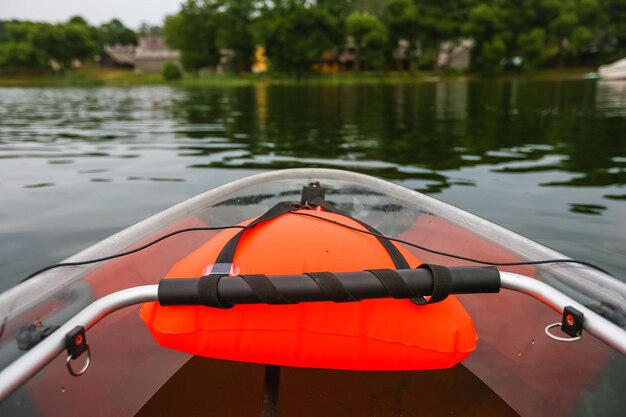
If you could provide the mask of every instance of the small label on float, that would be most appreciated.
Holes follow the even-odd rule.
[[[218,275],[221,276],[236,276],[240,273],[240,269],[232,263],[217,263],[215,264],[209,264],[203,269],[202,274],[204,276]]]

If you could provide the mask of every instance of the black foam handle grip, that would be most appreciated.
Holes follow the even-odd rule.
[[[179,279],[162,279],[159,281],[158,292],[158,299],[161,305],[201,305],[198,287],[199,283],[199,279],[195,278],[181,278]]]
[[[181,278],[177,279],[164,279],[159,282],[158,299],[161,305],[203,305],[226,308],[239,304],[288,304],[302,302],[325,301],[354,301],[377,298],[412,298],[432,295],[435,286],[433,274],[429,268],[386,270],[386,274],[374,273],[382,270],[341,273],[323,273],[327,284],[320,285],[320,273],[269,276],[261,275],[227,277],[205,277],[198,279]],[[450,281],[448,290],[450,294],[489,293],[500,292],[500,272],[494,267],[454,267],[449,269]],[[386,282],[384,277],[393,274],[393,282]],[[251,285],[255,279],[262,281],[263,285]],[[211,288],[209,295],[203,288]],[[204,285],[209,279],[212,285]]]

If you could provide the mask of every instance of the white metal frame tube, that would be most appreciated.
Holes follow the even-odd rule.
[[[526,294],[538,300],[560,314],[562,314],[565,307],[571,306],[584,313],[583,327],[585,331],[595,336],[614,349],[626,356],[626,331],[574,300],[560,292],[554,288],[538,280],[517,274],[505,272],[500,272],[501,280],[501,288],[512,290]]]
[[[84,326],[86,331],[107,315],[126,307],[146,302],[157,300],[158,284],[130,288],[110,294],[92,303],[50,335],[3,370],[0,374],[0,401],[2,401],[30,379],[37,372],[44,367],[66,349],[65,340],[66,334],[77,326]]]

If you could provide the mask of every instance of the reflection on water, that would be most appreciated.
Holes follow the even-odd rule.
[[[626,107],[625,103],[626,97],[626,82],[622,81],[599,81],[597,84],[597,88],[595,96],[595,102],[596,106],[601,107],[603,114],[607,117],[626,116]]]
[[[353,86],[284,86],[258,84],[253,87],[221,89],[176,89],[165,87],[70,89],[0,89],[0,234],[0,289],[6,288],[27,272],[64,257],[174,203],[219,184],[258,171],[290,167],[313,166],[342,168],[373,174],[440,197],[572,255],[600,263],[626,276],[626,261],[622,260],[626,239],[620,231],[626,230],[626,82],[450,82],[409,85]]]

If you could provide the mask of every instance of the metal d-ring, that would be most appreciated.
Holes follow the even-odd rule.
[[[75,371],[72,366],[71,363],[73,359],[71,355],[68,354],[67,358],[66,359],[66,366],[69,372],[72,376],[78,377],[82,375],[86,372],[89,367],[91,360],[90,349],[89,344],[86,344],[86,348],[87,358],[83,366],[79,371]]]
[[[560,326],[561,326],[561,322],[557,322],[549,325],[545,327],[545,332],[548,336],[549,337],[557,341],[564,342],[572,342],[581,340],[582,336],[570,337],[563,337],[557,336],[551,333],[550,330],[555,327]]]

